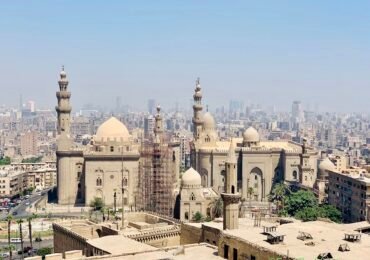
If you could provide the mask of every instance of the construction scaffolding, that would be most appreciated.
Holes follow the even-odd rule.
[[[141,160],[139,174],[138,204],[140,209],[147,211],[151,211],[168,216],[173,216],[173,212],[175,200],[173,193],[173,187],[176,182],[174,153],[170,144],[165,138],[158,139],[154,138],[151,139],[143,140],[141,150]]]

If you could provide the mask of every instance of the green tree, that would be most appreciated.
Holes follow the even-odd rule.
[[[103,198],[95,197],[94,198],[90,203],[90,207],[93,207],[95,211],[96,210],[100,210],[104,207],[104,203],[102,199]]]
[[[203,220],[203,216],[198,210],[193,216],[193,221],[199,222]]]
[[[312,191],[307,191],[301,190],[296,192],[292,193],[286,198],[285,207],[286,212],[291,216],[295,216],[297,212],[302,210],[306,208],[313,208],[317,207],[318,203],[317,199]]]
[[[0,165],[8,165],[12,162],[11,161],[10,157],[6,156],[7,157],[2,157],[4,158],[0,159]]]
[[[12,215],[8,215],[6,218],[8,231],[8,241],[9,255],[9,259],[11,260],[12,258],[12,252],[11,241],[10,243],[11,239],[11,224],[13,219]]]
[[[223,215],[223,201],[221,197],[219,197],[210,204],[211,210],[211,217],[212,219],[222,217]]]
[[[23,219],[19,219],[18,218],[17,223],[19,226],[19,231],[21,243],[21,247],[22,257],[23,255],[24,248],[23,241],[24,243],[23,239],[23,235],[22,224],[24,222]]]
[[[299,211],[297,211],[294,217],[303,221],[313,221],[317,220],[318,215],[318,211],[317,207],[307,207]]]
[[[282,210],[284,211],[285,202],[287,195],[289,195],[291,192],[289,188],[283,183],[277,183],[273,188],[269,196],[269,200],[272,202],[276,203],[277,207],[277,211],[280,216],[281,209]]]
[[[318,208],[318,217],[325,218],[327,218],[334,222],[338,223],[342,222],[342,215],[340,211],[335,207],[331,205],[323,205]]]
[[[52,248],[48,247],[43,247],[45,248],[41,248],[37,250],[37,255],[44,257],[45,255],[52,254]]]

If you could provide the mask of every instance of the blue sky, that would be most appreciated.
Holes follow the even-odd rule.
[[[33,99],[41,106],[53,106],[56,102],[55,94],[60,66],[64,64],[69,77],[73,105],[77,109],[87,102],[110,107],[116,96],[121,96],[123,102],[138,108],[145,108],[147,99],[153,97],[164,107],[173,106],[176,102],[184,106],[188,105],[193,93],[195,78],[200,76],[205,98],[204,103],[209,104],[211,109],[228,103],[229,99],[240,99],[247,103],[258,103],[266,106],[273,105],[280,109],[289,109],[293,100],[301,100],[305,104],[318,104],[323,111],[370,111],[368,103],[370,92],[370,1],[162,1],[16,1],[2,2],[0,6],[0,67],[1,75],[0,88],[8,95],[0,95],[0,104],[17,104],[21,92],[25,100]]]

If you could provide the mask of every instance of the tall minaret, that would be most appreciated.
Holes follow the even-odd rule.
[[[238,227],[239,205],[240,195],[237,191],[237,160],[235,154],[235,148],[234,144],[233,139],[231,139],[229,151],[228,156],[225,163],[226,172],[225,185],[225,192],[221,194],[223,201],[224,206],[223,207],[223,229],[237,229]]]
[[[56,107],[57,114],[58,118],[58,135],[60,135],[64,133],[68,135],[70,134],[70,114],[72,109],[70,105],[70,101],[71,93],[67,91],[68,82],[65,71],[64,70],[64,65],[61,72],[60,73],[60,79],[58,82],[59,86],[59,90],[56,94],[58,100],[58,104]]]
[[[158,141],[162,138],[163,130],[163,120],[162,116],[160,112],[161,110],[160,106],[157,106],[157,114],[155,116],[155,125],[154,130],[155,140]]]
[[[193,96],[194,101],[193,110],[193,120],[192,118],[193,124],[193,129],[194,139],[195,141],[199,139],[200,135],[200,133],[202,130],[203,121],[202,118],[202,105],[201,100],[202,102],[202,96],[200,84],[200,80],[199,77],[196,81],[196,85],[195,92]]]

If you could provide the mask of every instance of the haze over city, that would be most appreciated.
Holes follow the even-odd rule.
[[[18,106],[20,93],[26,99],[35,100],[39,107],[54,107],[54,83],[63,64],[69,74],[70,88],[73,92],[72,99],[76,110],[86,104],[93,104],[110,109],[117,96],[122,96],[122,103],[141,109],[147,107],[143,99],[154,98],[165,107],[173,107],[176,102],[182,107],[188,107],[195,78],[200,77],[207,97],[204,102],[212,109],[228,103],[229,99],[238,99],[244,102],[275,107],[279,110],[288,111],[293,100],[301,100],[304,106],[318,107],[320,111],[343,112],[370,112],[368,106],[370,59],[370,18],[368,1],[345,2],[331,1],[318,2],[310,1],[158,1],[132,2],[112,1],[108,3],[96,1],[55,1],[51,2],[35,1],[26,4],[22,1],[14,1],[0,5],[0,54],[1,88],[8,94],[0,96],[0,104]]]

